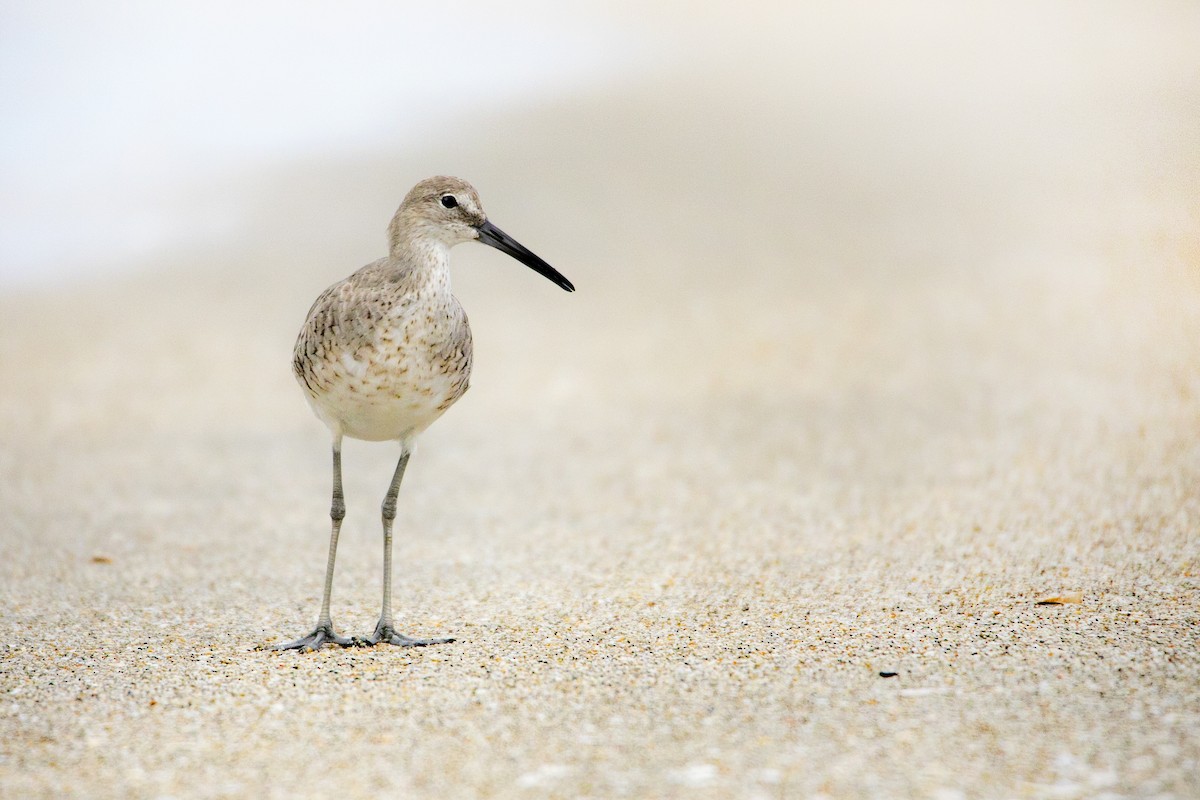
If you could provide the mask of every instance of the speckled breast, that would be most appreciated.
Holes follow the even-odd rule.
[[[333,329],[326,336],[298,340],[295,373],[315,412],[334,432],[369,441],[409,440],[442,415],[468,388],[472,359],[472,341],[465,315],[457,304],[438,313],[430,312],[379,319],[368,336],[345,337]]]

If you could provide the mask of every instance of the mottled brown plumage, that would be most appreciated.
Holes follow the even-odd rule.
[[[409,443],[467,391],[472,363],[472,337],[466,314],[450,289],[445,263],[412,265],[387,257],[369,265],[326,290],[315,303],[296,341],[292,368],[316,414],[336,434],[372,441],[393,440]]]

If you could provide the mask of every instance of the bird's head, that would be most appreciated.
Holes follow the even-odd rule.
[[[439,242],[448,248],[467,241],[476,240],[504,252],[568,291],[574,291],[574,285],[546,262],[492,224],[487,218],[476,189],[463,179],[446,176],[437,176],[420,181],[408,193],[393,218],[389,227],[390,246],[393,254],[422,240]]]

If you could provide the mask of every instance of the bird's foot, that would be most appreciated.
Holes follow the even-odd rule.
[[[437,644],[450,643],[456,640],[452,637],[426,638],[413,638],[396,632],[391,623],[380,620],[373,634],[367,638],[355,637],[356,644],[367,647],[382,643],[405,647],[419,647]]]
[[[270,648],[277,651],[292,650],[297,650],[301,652],[310,652],[321,648],[326,642],[346,647],[355,646],[359,642],[354,638],[339,636],[334,631],[331,623],[321,624],[308,635],[299,639],[282,644],[276,645]]]

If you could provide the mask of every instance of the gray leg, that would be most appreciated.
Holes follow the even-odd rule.
[[[382,607],[381,616],[374,633],[360,642],[365,645],[374,645],[381,642],[399,646],[424,646],[434,644],[453,642],[454,638],[438,638],[420,639],[412,638],[396,632],[393,626],[391,606],[392,530],[399,488],[409,459],[410,454],[407,450],[402,453],[381,509],[384,533],[384,566]]]
[[[329,642],[346,647],[356,644],[353,639],[336,635],[330,617],[330,602],[337,545],[341,525],[345,515],[341,468],[341,440],[339,436],[333,443],[333,485],[331,509],[332,530],[329,546],[323,597],[320,615],[316,628],[307,636],[275,647],[276,650],[288,650],[292,649],[307,652],[319,649],[324,643]]]

